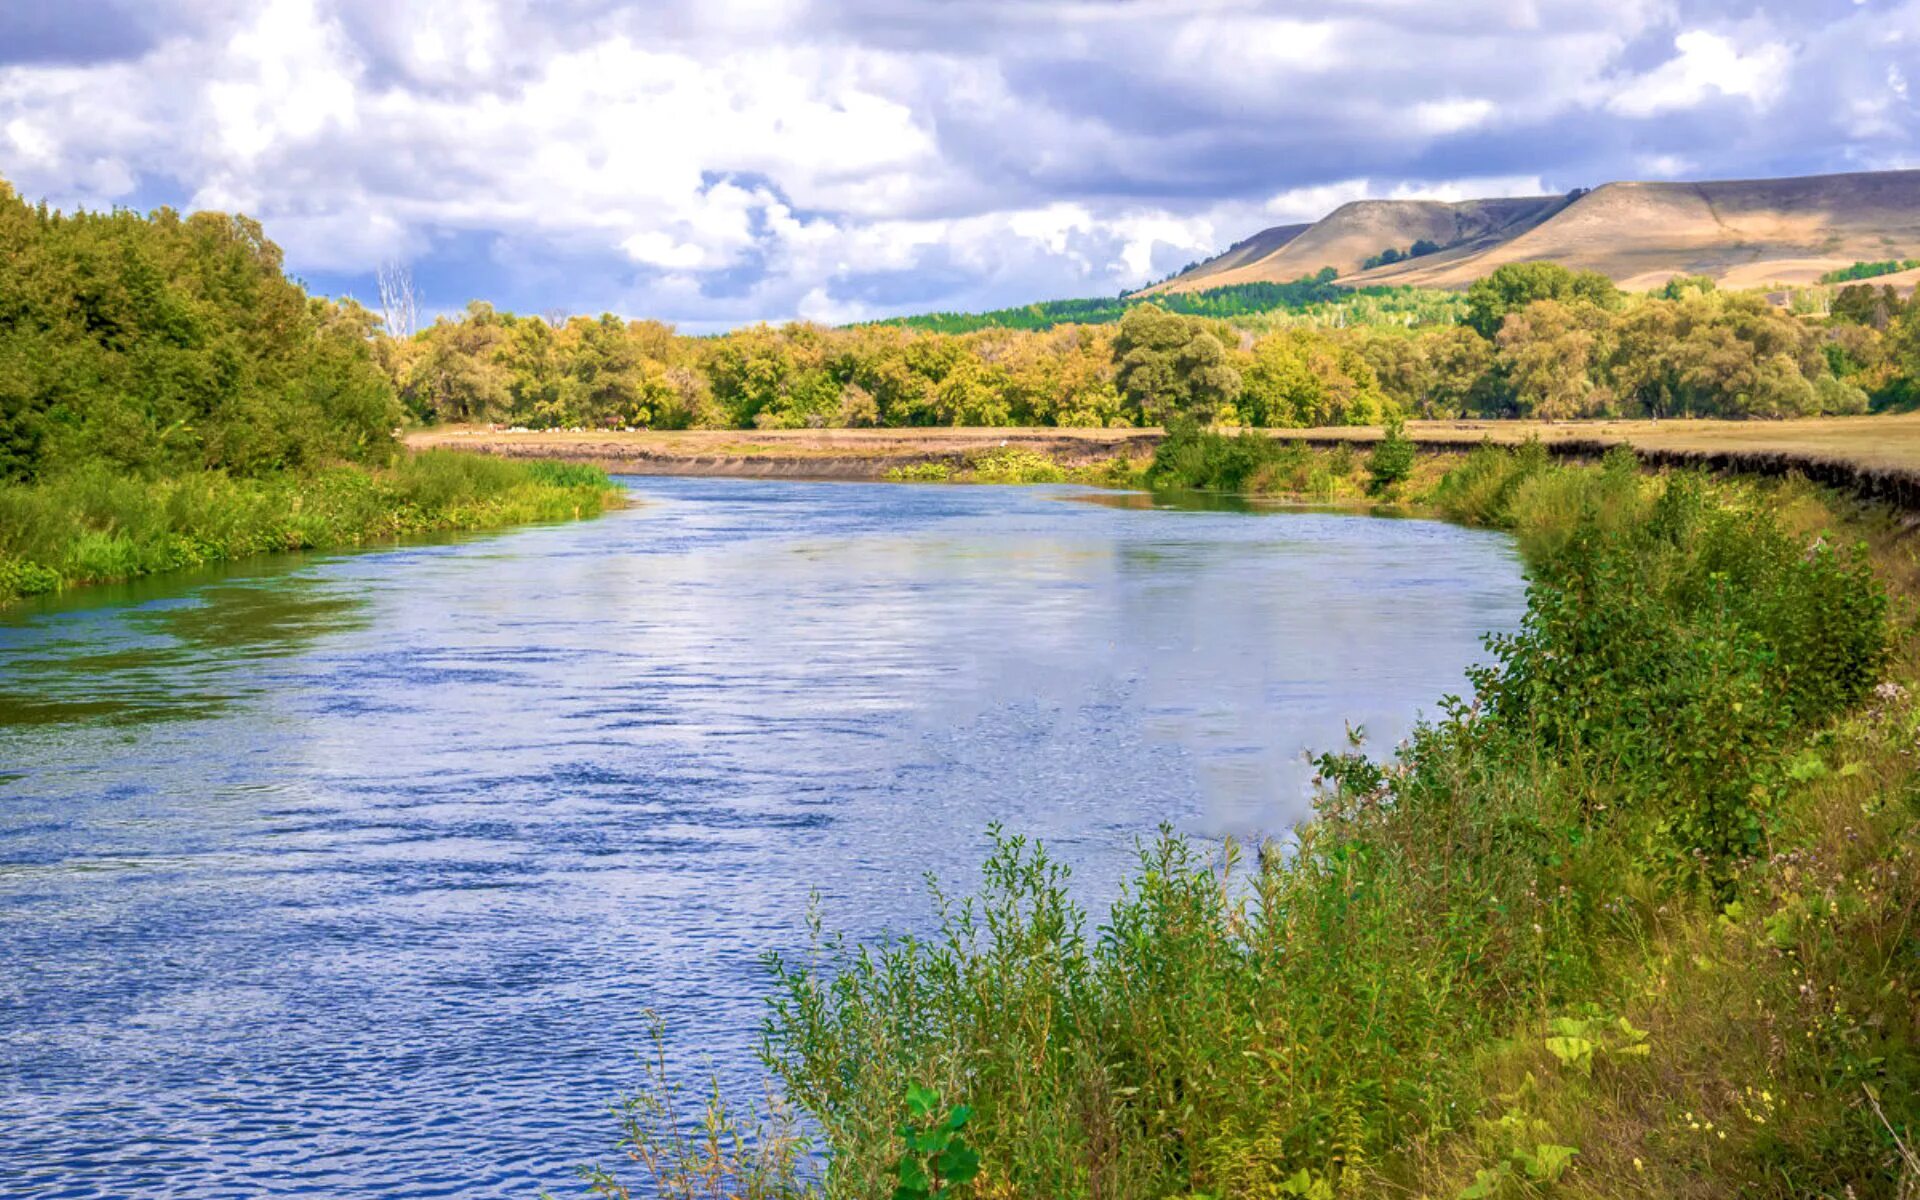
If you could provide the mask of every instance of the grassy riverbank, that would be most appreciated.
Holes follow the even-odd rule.
[[[1246,852],[1163,837],[1148,844],[1127,894],[1102,916],[1087,915],[1068,898],[1065,867],[1019,836],[999,834],[975,896],[947,899],[938,935],[858,947],[824,935],[810,960],[778,964],[765,1059],[788,1097],[818,1122],[830,1163],[817,1186],[831,1196],[1127,1197],[1912,1196],[1920,1101],[1920,789],[1912,553],[1887,519],[1806,485],[1646,473],[1623,451],[1599,466],[1556,466],[1542,451],[1484,448],[1457,462],[1431,500],[1454,517],[1515,531],[1534,579],[1523,629],[1491,643],[1494,662],[1402,749],[1375,758],[1342,746],[1321,759],[1316,815],[1289,842]],[[774,1121],[741,1153],[721,1141],[674,1150],[652,1100],[629,1110],[629,1148],[730,1196],[801,1195],[788,1129]],[[966,1104],[957,1132],[933,1128],[953,1104]]]
[[[594,515],[616,500],[617,493],[599,469],[574,464],[510,462],[483,456],[438,451],[398,456],[389,467],[347,466],[247,477],[209,471],[154,478],[125,475],[98,464],[28,483],[0,485],[0,604],[60,588],[118,580],[278,551],[356,546],[433,532],[482,529]]]

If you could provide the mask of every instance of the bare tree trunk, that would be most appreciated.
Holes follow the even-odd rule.
[[[398,340],[407,340],[418,329],[419,299],[410,268],[405,264],[390,260],[381,264],[377,276],[383,320],[388,334]]]

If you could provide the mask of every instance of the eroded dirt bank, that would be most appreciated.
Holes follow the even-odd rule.
[[[852,480],[881,479],[893,468],[940,461],[957,467],[979,455],[1008,447],[1026,449],[1068,466],[1151,454],[1163,435],[1158,429],[868,429],[640,432],[513,431],[480,427],[442,427],[409,433],[409,446],[457,448],[514,457],[589,462],[618,473]],[[1557,456],[1597,457],[1615,444],[1630,443],[1651,466],[1688,466],[1759,475],[1803,474],[1818,482],[1909,510],[1920,510],[1920,413],[1779,421],[1426,421],[1409,423],[1408,433],[1424,450],[1462,452],[1485,440],[1510,445],[1538,436]],[[1345,443],[1369,444],[1381,435],[1376,427],[1273,431],[1321,447]]]

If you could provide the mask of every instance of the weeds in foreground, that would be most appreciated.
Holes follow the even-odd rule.
[[[770,1096],[763,1111],[736,1112],[714,1086],[695,1112],[689,1112],[668,1065],[665,1024],[657,1014],[649,1013],[650,1052],[642,1059],[643,1077],[639,1088],[614,1109],[624,1133],[617,1147],[637,1171],[642,1195],[667,1200],[796,1200],[812,1193],[799,1181],[809,1148],[789,1106]],[[615,1172],[595,1165],[579,1171],[590,1193],[613,1200],[630,1200],[633,1191]]]
[[[966,1101],[979,1170],[965,1192],[985,1197],[1504,1196],[1910,1196],[1920,1100],[1920,712],[1906,688],[1917,671],[1874,570],[1831,512],[1816,520],[1804,489],[1756,489],[1683,474],[1647,479],[1625,455],[1596,468],[1551,467],[1522,452],[1477,451],[1440,495],[1518,533],[1533,565],[1529,612],[1519,632],[1490,642],[1495,661],[1389,760],[1351,750],[1322,757],[1315,817],[1287,844],[1216,852],[1166,833],[1144,846],[1132,883],[1096,924],[1073,902],[1066,869],[1036,844],[997,829],[977,893],[938,899],[937,933],[860,946],[821,932],[808,960],[777,963],[765,1055],[785,1094],[816,1121],[828,1156],[819,1187],[830,1197],[887,1196],[900,1184],[900,1100],[916,1087]]]

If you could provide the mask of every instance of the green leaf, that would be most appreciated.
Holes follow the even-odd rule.
[[[910,1147],[923,1154],[934,1154],[946,1149],[953,1135],[951,1131],[941,1128],[937,1128],[918,1133],[909,1139]]]
[[[923,1118],[930,1114],[938,1104],[938,1097],[932,1090],[917,1084],[908,1086],[906,1096],[907,1104],[916,1117]]]
[[[915,1189],[922,1193],[927,1192],[932,1181],[918,1156],[905,1155],[896,1163],[895,1176],[902,1188]]]
[[[1535,1146],[1534,1151],[1526,1165],[1528,1172],[1533,1178],[1546,1182],[1556,1182],[1564,1173],[1573,1158],[1579,1151],[1574,1147],[1542,1143]]]
[[[1574,1067],[1586,1073],[1591,1072],[1595,1043],[1583,1037],[1555,1037],[1546,1039],[1545,1046],[1564,1066]]]
[[[940,1177],[949,1184],[960,1184],[971,1180],[978,1174],[980,1162],[978,1153],[963,1142],[954,1144],[940,1155],[935,1164]]]
[[[948,1129],[957,1131],[964,1127],[970,1119],[972,1114],[971,1108],[964,1104],[958,1104],[950,1111],[946,1123]]]
[[[1459,1200],[1487,1200],[1498,1195],[1504,1182],[1511,1174],[1511,1166],[1503,1161],[1494,1169],[1482,1169],[1476,1170],[1474,1183],[1469,1185],[1459,1193]]]

